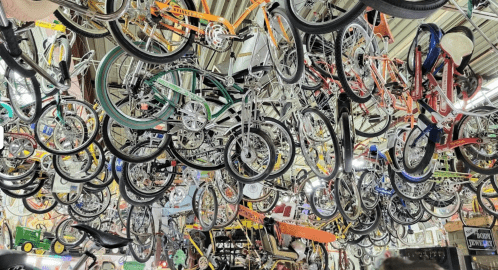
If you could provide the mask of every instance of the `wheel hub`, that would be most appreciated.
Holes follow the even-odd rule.
[[[257,156],[256,152],[254,148],[247,146],[249,147],[244,147],[242,150],[241,157],[242,161],[247,164],[251,164],[256,160]]]

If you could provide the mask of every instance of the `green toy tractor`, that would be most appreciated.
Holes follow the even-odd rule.
[[[28,253],[34,250],[38,254],[42,254],[46,251],[50,251],[54,253],[59,255],[64,252],[64,247],[61,243],[56,240],[54,235],[50,233],[46,232],[43,233],[43,240],[41,240],[42,236],[42,229],[31,229],[26,227],[22,227],[18,226],[16,229],[14,244],[15,247],[21,247],[21,250]]]

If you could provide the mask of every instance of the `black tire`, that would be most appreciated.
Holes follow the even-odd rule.
[[[9,99],[11,99],[11,106],[14,112],[19,118],[22,121],[27,124],[35,123],[38,120],[42,113],[42,102],[41,95],[40,84],[35,76],[28,78],[20,77],[18,78],[24,80],[31,81],[32,90],[30,94],[34,99],[34,105],[29,107],[33,107],[33,112],[31,115],[27,116],[22,112],[20,108],[14,104],[11,98],[14,94],[14,88],[13,90],[10,83],[6,83],[6,86]],[[5,82],[8,82],[10,77],[12,78],[14,70],[8,67],[5,72]]]
[[[116,20],[108,22],[110,31],[114,39],[120,46],[124,50],[135,57],[145,62],[152,64],[162,64],[174,61],[178,59],[184,55],[191,47],[196,35],[191,29],[190,35],[187,40],[183,48],[173,54],[169,56],[155,56],[145,53],[134,46],[129,39],[124,36],[120,29],[121,27],[119,22],[121,19]],[[115,0],[107,0],[106,3],[106,12],[111,13],[116,11],[114,6]],[[196,11],[195,5],[192,0],[183,0],[188,10]],[[198,23],[198,19],[189,16],[190,24],[196,26]]]
[[[435,150],[435,143],[428,138],[427,139],[427,144],[425,148],[425,152],[420,161],[417,165],[413,166],[408,166],[407,160],[409,157],[408,152],[407,154],[407,149],[410,148],[409,143],[405,143],[404,149],[403,152],[404,152],[403,157],[403,164],[404,168],[407,173],[422,173],[424,170],[430,163]],[[414,126],[414,127],[410,133],[407,138],[407,142],[409,142],[411,138],[417,136],[415,132],[419,129],[422,133],[422,129],[421,131],[418,126]]]
[[[157,197],[163,194],[170,187],[174,180],[175,176],[174,177],[175,172],[174,170],[170,172],[169,178],[167,183],[163,185],[160,189],[152,193],[146,193],[142,191],[136,187],[132,184],[128,174],[131,164],[128,162],[124,162],[123,165],[122,178],[122,182],[126,182],[127,186],[136,194],[141,196],[145,198],[150,198]],[[149,143],[145,141],[145,142],[137,144],[137,145],[130,150],[130,154],[132,154],[139,150],[143,147],[143,145]],[[160,152],[159,153],[159,154],[163,152],[164,150]],[[139,164],[135,164],[136,167]],[[168,174],[165,171],[164,174]]]
[[[76,153],[86,148],[91,144],[92,144],[99,133],[100,124],[98,119],[99,119],[97,112],[93,109],[93,105],[92,105],[85,101],[73,99],[67,99],[67,103],[79,103],[84,105],[91,113],[96,122],[95,124],[96,128],[92,132],[91,136],[89,136],[86,124],[84,128],[84,133],[85,143],[83,143],[77,147],[69,151],[64,151],[56,150],[46,146],[41,140],[38,131],[38,121],[34,127],[34,136],[39,146],[44,150],[52,154],[57,155],[68,155]],[[42,115],[53,106],[57,106],[55,100],[45,106],[40,114]]]
[[[380,222],[381,216],[381,211],[382,213],[381,207],[382,206],[378,205],[373,209],[370,211],[375,211],[375,218],[374,222],[370,226],[365,229],[360,229],[362,230],[355,229],[355,225],[351,226],[349,230],[353,233],[360,235],[367,235],[371,232],[375,230],[378,226]],[[371,241],[372,243],[374,242],[372,241]]]
[[[495,163],[493,167],[488,169],[484,169],[474,164],[474,160],[470,160],[468,156],[463,153],[466,147],[468,147],[468,151],[477,156],[478,158],[475,160],[486,160],[491,161],[498,158],[497,154],[491,157],[483,156],[470,147],[472,145],[463,145],[465,146],[456,147],[455,152],[458,159],[464,163],[466,167],[473,171],[477,172],[481,174],[490,175],[494,175],[498,174],[498,167]],[[460,131],[464,129],[463,125],[466,120],[471,116],[466,115],[459,121],[456,128],[454,133],[453,140],[458,140],[460,135]],[[472,109],[471,112],[487,112],[497,109],[490,106],[480,106],[480,107]],[[492,117],[491,115],[486,118]]]
[[[270,16],[274,16],[277,15],[282,17],[289,22],[289,26],[293,36],[296,48],[296,70],[294,75],[288,78],[282,74],[280,70],[276,67],[274,68],[283,81],[289,84],[296,83],[302,78],[304,71],[304,50],[300,34],[298,30],[293,25],[286,12],[281,8],[277,8],[270,12]],[[272,41],[267,41],[269,47]],[[272,53],[270,53],[270,54],[273,59]],[[271,47],[267,49],[272,50]],[[274,59],[271,60],[274,61]]]
[[[346,221],[351,222],[355,222],[358,218],[361,210],[357,209],[356,219],[354,217],[352,218],[347,214],[343,206],[340,202],[340,188],[338,188],[341,182],[344,182],[345,185],[349,185],[348,184],[342,177],[338,177],[335,181],[334,189],[334,193],[337,207],[341,215]],[[358,191],[356,183],[350,183],[353,191],[357,193],[353,196],[356,196],[358,201],[361,201],[361,198],[359,196],[359,191]]]
[[[268,213],[272,211],[278,202],[279,201],[280,193],[281,192],[275,191],[274,192],[275,196],[271,197],[272,191],[270,191],[269,194],[269,196],[264,199],[257,202],[252,202],[254,210],[260,213]],[[258,205],[266,200],[268,200],[268,198],[272,198],[274,200],[267,206],[269,207],[263,208],[265,209],[259,207]]]
[[[62,252],[58,252],[55,250],[55,246],[57,242],[58,243],[64,246],[64,245],[57,240],[58,239],[53,239],[50,246],[50,252],[56,254],[56,255],[60,255],[64,253],[65,249],[65,246]]]
[[[495,217],[495,219],[498,218],[498,211],[491,200],[490,199],[483,196],[483,188],[485,187],[486,181],[484,181],[479,185],[478,189],[477,196],[476,195],[479,204],[482,209],[486,211],[489,214]],[[493,206],[493,209],[489,209],[487,206],[489,205],[484,203],[484,200],[491,202],[491,206]]]
[[[128,193],[131,193],[137,196],[139,195],[134,193],[133,193],[132,189],[129,187],[127,181],[123,180],[119,182],[119,188],[120,194],[125,201],[130,204],[134,206],[144,206],[151,205],[156,201],[160,199],[163,195],[164,194],[160,194],[159,196],[151,198],[147,198],[146,200],[135,200],[131,199]]]
[[[303,116],[305,113],[312,112],[320,117],[324,123],[330,134],[334,150],[337,156],[334,159],[334,169],[331,174],[327,176],[321,173],[316,167],[317,166],[310,167],[315,174],[322,179],[326,181],[333,179],[337,174],[339,170],[340,160],[338,156],[340,152],[339,144],[338,141],[337,136],[332,125],[330,121],[322,112],[315,108],[308,108],[302,111]],[[305,145],[300,141],[301,152],[304,153],[308,152]],[[307,163],[310,163],[306,160],[310,158],[305,154],[303,154]],[[301,135],[301,141],[306,135]]]
[[[8,239],[5,239],[9,242],[8,243],[4,244],[4,248],[7,249],[13,249],[13,245],[14,245],[13,241],[13,237],[12,232],[8,224],[9,223],[4,222],[3,221],[1,230],[2,234],[8,233]],[[3,238],[3,234],[1,237]]]
[[[37,173],[33,173],[33,174],[21,180],[25,180],[27,181],[23,183],[18,185],[8,185],[4,184],[3,180],[0,180],[0,187],[1,189],[12,190],[16,190],[23,189],[27,187],[33,183],[38,177],[38,175]],[[11,181],[6,181],[9,182]]]
[[[354,146],[353,143],[354,143],[351,137],[351,132],[352,130],[350,124],[349,117],[349,113],[345,112],[344,111],[341,115],[342,135],[342,141],[344,153],[344,161],[343,159],[344,171],[348,173],[352,172],[353,168],[352,164],[353,158],[353,150]]]
[[[419,19],[427,17],[440,8],[448,1],[446,0],[426,0],[420,1],[394,0],[360,0],[365,4],[379,11],[390,15],[396,17],[407,19]]]
[[[34,244],[30,241],[27,241],[23,243],[21,247],[21,250],[27,253],[31,252],[35,248]],[[29,245],[31,246],[28,246]]]
[[[92,174],[90,174],[83,178],[77,179],[73,178],[69,175],[68,175],[61,169],[59,164],[57,160],[62,157],[57,155],[53,155],[53,160],[52,162],[55,172],[64,179],[70,182],[77,183],[83,183],[91,180],[101,173],[104,168],[106,162],[105,161],[105,154],[103,148],[99,143],[95,142],[94,143],[93,145],[96,145],[100,154],[102,157],[102,162],[99,163],[98,166]],[[87,154],[91,157],[91,154],[88,150]],[[88,165],[92,165],[90,161]]]
[[[271,173],[275,164],[275,160],[276,154],[275,147],[271,139],[266,133],[259,129],[254,128],[250,128],[250,130],[245,132],[253,133],[260,137],[261,139],[265,141],[269,148],[269,159],[266,170],[261,173],[260,176],[253,178],[249,180],[240,176],[232,170],[232,168],[229,163],[229,154],[230,149],[228,149],[231,144],[242,132],[240,128],[233,136],[232,135],[226,144],[224,152],[225,168],[229,174],[233,177],[238,181],[245,184],[249,184],[262,181],[268,177]],[[242,166],[247,167],[247,164]],[[246,169],[251,170],[250,167]]]
[[[338,30],[339,29],[350,22],[356,18],[365,10],[366,6],[362,3],[358,3],[343,14],[342,16],[318,25],[313,25],[302,20],[297,16],[296,17],[295,12],[292,6],[291,0],[286,0],[285,3],[286,10],[292,23],[299,29],[304,32],[308,33],[317,34],[323,34]]]
[[[368,174],[372,174],[378,179],[382,177],[375,171],[369,171],[367,170],[362,173],[359,179],[357,184],[359,193],[360,193],[361,203],[362,208],[369,210],[372,210],[376,208],[379,204],[380,197],[379,196],[373,189],[374,189],[376,185],[369,184],[369,185],[372,189],[373,190],[368,190],[365,192],[372,193],[375,197],[374,207],[366,205],[362,196],[363,191],[362,190],[362,185],[364,182],[365,176],[366,178]]]
[[[155,251],[151,250],[146,258],[140,258],[136,253],[132,245],[133,245],[134,241],[133,241],[128,244],[128,248],[132,255],[135,260],[141,263],[144,263],[148,261],[154,252]],[[132,215],[131,214],[135,206],[132,206],[128,215],[127,220],[126,237],[129,239],[134,239],[131,237],[130,220]],[[152,241],[152,245],[151,249],[155,249],[155,235],[153,235]],[[154,222],[150,222],[152,223],[148,226],[152,226],[152,234],[154,234],[155,233]],[[151,207],[150,209],[149,207],[148,211],[152,211]]]
[[[358,111],[353,108],[353,117],[356,121],[357,118],[361,118],[365,119],[361,122],[360,126],[356,125],[355,128],[355,133],[360,136],[367,138],[372,138],[380,136],[384,134],[389,128],[392,120],[392,116],[386,113],[387,119],[370,125],[370,128],[368,128],[363,131],[358,128],[362,128],[364,121],[366,121],[370,123],[371,119],[377,117],[381,118],[383,116],[376,114],[371,110],[369,115],[368,113],[359,107],[359,114],[355,113]],[[382,125],[381,124],[385,121],[385,125],[380,130],[376,131],[372,130],[374,132],[366,132],[373,126],[377,127]],[[379,108],[379,112],[384,110]],[[378,104],[374,104],[375,107]],[[371,108],[373,107],[368,107]]]
[[[33,188],[28,190],[24,189],[22,194],[15,193],[9,190],[3,189],[2,190],[4,193],[6,195],[13,198],[20,199],[32,196],[39,192],[39,191],[43,186],[45,182],[45,181],[43,178],[37,185],[35,184],[34,184],[29,187]]]
[[[302,84],[301,87],[303,90],[314,91],[318,90],[322,87],[322,83],[323,83],[320,77],[316,76],[308,67],[305,67],[304,75],[304,79]],[[316,83],[316,84],[313,85],[312,83]],[[312,82],[311,83],[307,83],[310,82]]]
[[[215,192],[212,186],[202,185],[195,191],[193,198],[193,205],[195,205],[194,212],[199,222],[199,223],[202,227],[201,231],[208,231],[212,229],[216,223],[216,219],[218,211],[218,206],[217,197]],[[199,216],[199,212],[198,203],[199,203],[196,198],[198,196],[202,196],[202,193],[198,195],[198,194],[199,189],[202,192],[209,192],[213,198],[213,202],[215,206],[214,215],[214,217],[211,223],[205,223]]]
[[[141,156],[131,155],[128,153],[122,151],[123,149],[116,148],[109,137],[110,130],[109,125],[114,122],[109,115],[106,114],[102,121],[102,138],[106,147],[113,155],[122,160],[127,162],[136,163],[141,163],[149,161],[154,159],[162,153],[164,149],[166,149],[171,140],[171,136],[165,134],[163,135],[168,137],[164,138],[158,146],[158,151],[146,156]],[[116,124],[121,125],[117,123],[117,121]]]
[[[459,211],[458,209],[459,218],[464,226],[471,226],[470,224],[466,224],[462,214],[462,208],[464,203],[462,202]],[[494,215],[492,215],[493,218],[491,223],[485,228],[487,228],[491,230],[494,226],[497,220],[497,217]],[[493,204],[489,198],[485,198],[488,202],[488,203],[492,205]]]
[[[95,32],[91,32],[82,27],[78,24],[71,20],[67,19],[65,15],[61,13],[60,9],[63,7],[59,7],[53,14],[62,24],[72,31],[79,35],[90,38],[100,38],[108,36],[110,34],[109,30],[103,31],[99,31],[102,33]]]
[[[430,193],[435,184],[434,182],[422,183],[426,181],[423,181],[416,183],[410,181],[405,179],[403,175],[403,174],[396,172],[389,167],[388,169],[391,186],[395,191],[402,199],[409,200],[418,200],[422,199],[426,195]],[[406,184],[423,185],[429,184],[433,186],[429,189],[429,191],[424,196],[420,195],[416,197],[411,197],[407,195],[401,191],[396,183],[396,181],[401,181],[408,183]],[[428,180],[432,174],[429,174]],[[401,180],[396,180],[396,178],[398,178]]]
[[[470,39],[475,45],[475,39],[472,30],[471,30],[467,27],[462,25],[451,28],[449,31],[445,32],[447,33],[451,33],[458,32],[462,33]],[[473,51],[472,53],[468,55],[463,57],[461,63],[456,69],[459,73],[464,74],[464,70],[468,65],[473,55]]]
[[[310,201],[310,206],[313,213],[318,217],[324,220],[328,220],[334,217],[337,213],[337,206],[335,207],[335,211],[333,211],[327,215],[323,214],[324,213],[320,211],[316,205],[317,197],[316,199],[317,194],[316,191],[321,188],[322,189],[329,189],[326,187],[317,187],[311,192]],[[330,192],[332,194],[334,194],[332,190],[331,191],[327,191]],[[331,198],[331,200],[334,200],[334,198]]]
[[[372,31],[370,27],[366,25],[364,20],[359,19],[355,19],[350,23],[346,25],[338,31],[335,44],[335,57],[337,72],[339,79],[344,90],[352,100],[358,103],[364,103],[371,99],[372,93],[376,88],[375,84],[372,85],[372,89],[365,89],[370,91],[369,95],[364,96],[360,96],[356,94],[351,87],[348,82],[347,75],[343,65],[343,61],[342,58],[344,55],[342,48],[343,42],[343,37],[348,35],[352,25],[360,26],[365,32],[364,35],[371,36]],[[376,42],[372,42],[371,49],[375,51],[379,50]]]
[[[274,125],[280,126],[283,130],[287,133],[290,140],[290,151],[291,151],[288,163],[279,172],[275,173],[271,172],[267,179],[274,179],[279,177],[286,173],[292,166],[294,163],[295,158],[296,154],[296,148],[294,140],[291,132],[289,128],[277,119],[269,117],[265,117],[263,118],[264,122],[270,122]],[[276,151],[276,156],[278,159],[278,151]]]
[[[28,202],[27,203],[27,198],[22,198],[22,201],[25,208],[29,211],[35,214],[43,214],[47,213],[51,211],[58,205],[58,201],[54,199],[54,203],[49,207],[45,209],[41,210],[36,209],[32,208]]]

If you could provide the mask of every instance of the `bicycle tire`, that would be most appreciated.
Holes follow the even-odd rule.
[[[455,149],[456,157],[465,164],[466,167],[478,173],[483,174],[490,175],[494,175],[498,174],[498,167],[495,162],[494,167],[490,168],[482,168],[473,163],[477,160],[491,160],[498,159],[498,153],[491,157],[487,157],[482,155],[474,149],[473,150],[472,145],[463,145],[465,146],[456,147]],[[468,118],[473,117],[466,115],[459,121],[455,129],[453,136],[453,141],[459,140],[461,136],[463,136],[462,132],[466,130],[463,125]],[[480,106],[469,111],[474,112],[484,112],[491,111],[497,109],[490,106]],[[472,154],[477,156],[473,158],[469,157],[466,153],[466,148]],[[491,116],[486,117],[490,118]]]
[[[466,226],[471,226],[470,224],[466,224],[468,223],[464,221],[466,220],[464,219],[462,209],[464,203],[462,200],[461,205],[459,211],[458,209],[459,218],[465,227]],[[493,218],[491,223],[485,228],[487,228],[491,230],[494,226],[497,220],[497,217],[494,215],[492,215]],[[489,198],[486,198],[489,204],[493,204],[492,203]]]
[[[361,194],[362,194],[362,184],[364,184],[364,180],[367,175],[372,174],[373,174],[375,178],[379,179],[381,177],[377,172],[368,170],[364,172],[363,172],[360,177],[357,184],[359,193],[360,193],[361,204],[362,208],[369,210],[373,210],[374,209],[379,205],[380,197],[373,189],[377,184],[376,185],[368,184],[366,185],[373,188],[369,192],[367,189],[367,193],[373,193],[371,194],[375,196],[375,201],[373,202],[373,206],[367,206],[364,201]]]
[[[150,225],[148,225],[152,227],[152,241],[149,254],[144,258],[140,258],[135,251],[132,245],[133,245],[134,241],[133,241],[128,244],[128,248],[132,255],[135,260],[141,263],[144,263],[148,261],[154,252],[153,251],[155,248],[155,229],[154,220],[152,217]],[[130,222],[133,210],[136,206],[131,206],[127,219],[126,237],[129,239],[132,239],[131,235],[131,231],[132,231],[130,227],[131,222]],[[147,211],[152,211],[149,207]],[[143,240],[138,240],[141,241]]]
[[[387,114],[387,118],[385,121],[385,126],[383,126],[380,130],[372,132],[367,132],[368,129],[367,129],[363,131],[359,129],[362,127],[365,120],[364,119],[359,128],[357,124],[355,127],[355,134],[367,138],[372,138],[377,137],[385,133],[390,127],[391,121],[392,121],[392,117],[391,115],[386,113]],[[353,107],[353,118],[356,119],[361,117],[362,118],[367,118],[366,121],[370,122],[370,118],[371,119],[369,114],[363,115],[361,113],[355,115],[354,111],[355,111]],[[380,126],[383,121],[374,124],[373,126]],[[379,112],[385,112],[381,109],[379,109]],[[361,107],[360,109],[360,113],[362,111]],[[372,125],[371,125],[369,129],[371,129]]]
[[[59,7],[58,9],[54,11],[53,15],[65,26],[72,31],[81,36],[89,38],[101,38],[110,35],[110,31],[106,28],[99,31],[91,31],[88,29],[83,27],[71,19],[67,18],[65,14],[62,11],[62,7]],[[89,19],[91,18],[86,18]]]
[[[280,16],[289,22],[289,29],[294,39],[296,54],[296,69],[295,74],[288,78],[284,76],[282,72],[279,68],[275,67],[277,73],[281,78],[285,82],[289,84],[296,83],[302,78],[304,71],[304,50],[303,45],[300,34],[296,28],[293,25],[286,12],[281,8],[276,8],[270,12],[270,16],[274,16],[276,15]],[[272,50],[271,46],[275,45],[270,45],[275,37],[272,37],[267,43],[270,52],[270,56],[275,66],[279,66],[275,62],[274,56],[271,52]],[[282,26],[278,27],[282,29]],[[280,24],[280,17],[279,22]]]
[[[487,199],[485,200],[490,200],[490,198],[483,197],[483,190],[486,181],[484,181],[478,186],[477,198],[479,205],[488,213],[496,218],[498,218],[498,211],[494,205],[493,206],[494,209],[489,209],[487,206],[487,204],[485,204],[483,198]]]
[[[66,103],[78,103],[88,111],[89,115],[92,115],[94,120],[96,121],[94,124],[95,127],[90,136],[88,135],[89,131],[87,125],[84,125],[84,131],[83,129],[84,137],[84,143],[75,148],[71,150],[67,150],[63,151],[58,149],[56,150],[49,147],[45,145],[45,142],[41,141],[39,132],[44,132],[38,130],[38,125],[40,121],[36,122],[34,129],[34,137],[40,147],[44,150],[52,154],[57,155],[69,155],[77,153],[85,149],[92,144],[99,133],[100,124],[99,121],[99,117],[97,113],[89,103],[85,101],[73,99],[66,99]],[[55,100],[45,106],[41,112],[41,116],[53,106],[58,106]],[[74,117],[80,117],[75,115]]]
[[[134,206],[144,206],[151,205],[156,201],[160,199],[163,195],[164,194],[160,194],[159,196],[151,198],[147,198],[146,200],[143,199],[139,201],[137,200],[131,199],[128,193],[131,193],[136,196],[139,197],[138,195],[133,193],[128,185],[127,181],[120,181],[119,184],[119,189],[121,197],[128,203]]]
[[[59,176],[66,180],[70,182],[77,183],[82,183],[87,182],[91,180],[101,173],[104,168],[105,162],[104,152],[103,148],[99,143],[95,142],[94,141],[93,145],[96,145],[100,153],[100,157],[102,158],[101,162],[99,162],[98,166],[95,168],[93,173],[89,174],[85,177],[80,177],[82,178],[77,179],[70,175],[67,175],[62,169],[59,164],[58,160],[63,160],[63,159],[62,155],[52,155],[53,159],[52,163],[55,171]],[[88,149],[88,151],[84,150],[88,153],[89,161],[91,160],[92,154]],[[89,162],[90,167],[92,162]]]
[[[107,77],[113,67],[113,63],[117,58],[126,53],[126,52],[123,48],[118,46],[108,52],[102,59],[97,69],[97,74],[95,84],[97,98],[105,112],[117,122],[122,125],[128,128],[142,130],[147,129],[151,129],[163,123],[174,113],[174,109],[171,107],[169,108],[159,116],[143,121],[137,121],[133,119],[129,119],[126,115],[121,114],[117,109],[106,93],[108,85]],[[174,96],[170,102],[177,105],[181,96],[176,92],[174,92]],[[172,75],[176,77],[176,74]]]
[[[244,184],[249,184],[259,182],[267,178],[271,173],[275,164],[276,153],[274,144],[270,138],[266,133],[259,129],[255,128],[251,128],[245,132],[248,132],[254,134],[263,140],[268,147],[269,153],[267,168],[261,172],[259,176],[247,178],[240,176],[239,173],[235,172],[230,163],[229,160],[232,160],[229,157],[231,149],[229,149],[233,141],[239,137],[242,133],[242,129],[239,129],[235,134],[231,136],[226,145],[224,152],[225,168],[229,174],[237,180]],[[243,163],[246,170],[252,171],[253,170]],[[239,158],[236,163],[241,162]]]
[[[444,5],[448,0],[425,0],[421,1],[399,0],[360,0],[365,4],[383,13],[388,14],[392,16],[407,19],[421,19],[429,16]]]
[[[53,59],[49,59],[51,55],[57,57],[57,55],[53,55],[54,50],[51,46],[62,48],[64,48],[64,55],[56,61],[66,61],[70,66],[72,56],[71,51],[71,47],[68,40],[66,36],[60,36],[51,43],[47,44],[42,44],[46,47],[44,51],[44,57],[43,62],[40,63],[41,67],[50,74],[51,73],[56,80],[59,80],[61,78],[57,75],[63,76],[64,72],[60,70],[59,64],[52,63],[51,65],[55,65],[59,74],[55,74],[55,72],[50,72],[50,67],[44,65],[48,65],[48,61],[54,62]],[[49,89],[48,85],[52,84],[43,77],[41,77],[40,82],[41,91],[45,97],[54,95],[61,90],[52,85],[53,89]],[[49,41],[50,39],[44,40]]]
[[[7,185],[3,183],[3,180],[0,180],[0,188],[8,190],[16,190],[23,189],[27,187],[33,183],[38,177],[38,176],[35,171],[31,176],[27,176],[26,178],[20,180],[26,180],[27,180],[26,182],[19,185]],[[15,181],[19,181],[19,180],[15,180]],[[29,177],[29,181],[28,179]]]
[[[339,30],[336,38],[335,47],[335,57],[337,73],[340,82],[344,90],[352,100],[358,103],[364,103],[372,98],[372,93],[376,88],[375,84],[372,85],[372,89],[364,89],[370,92],[365,96],[359,96],[351,87],[348,82],[347,75],[345,69],[343,65],[343,61],[342,57],[350,57],[345,55],[343,51],[342,46],[344,42],[344,37],[350,33],[350,30],[355,30],[350,27],[353,26],[360,27],[364,31],[363,35],[370,37],[372,32],[371,28],[367,26],[364,20],[360,19],[356,19],[351,22]],[[372,42],[370,50],[378,51],[378,47],[377,42]],[[359,63],[354,66],[360,66]]]
[[[350,126],[349,113],[344,111],[341,115],[341,120],[343,141],[342,141],[344,149],[344,158],[343,163],[345,172],[349,173],[353,171],[353,167],[352,163],[353,159],[353,141],[350,135],[352,130]]]
[[[2,224],[2,228],[1,230],[2,236],[1,236],[3,239],[4,235],[3,235],[5,231],[8,233],[8,239],[6,239],[10,242],[6,243],[9,245],[4,245],[4,248],[5,246],[7,250],[13,249],[14,246],[12,232],[7,222],[4,221]]]
[[[22,194],[15,193],[9,190],[3,189],[2,190],[4,193],[6,195],[13,198],[20,199],[32,196],[39,192],[39,191],[43,186],[45,182],[44,178],[43,180],[40,180],[39,184],[36,186],[31,190],[26,191],[26,189],[21,190],[27,192]],[[35,184],[31,185],[34,186]]]
[[[294,13],[298,12],[291,7],[293,6],[291,2],[293,0],[286,0],[285,3],[286,10],[291,21],[297,28],[304,32],[314,34],[323,34],[338,30],[339,29],[350,22],[356,18],[365,10],[366,6],[365,4],[358,2],[353,7],[346,11],[343,15],[321,24],[311,24],[308,22],[302,20]]]
[[[21,199],[25,208],[29,211],[35,214],[43,214],[47,213],[51,211],[58,205],[58,201],[54,199],[54,203],[49,207],[45,209],[41,210],[36,209],[31,207],[29,203],[27,202],[27,198],[29,198],[30,197],[26,197]]]
[[[194,207],[194,212],[202,228],[201,230],[204,231],[208,231],[212,229],[216,223],[216,219],[218,211],[218,205],[216,193],[212,187],[212,186],[204,184],[205,185],[201,185],[197,190],[201,193],[196,192],[193,197],[193,205],[196,205],[195,209]],[[213,220],[209,223],[205,223],[203,219],[200,217],[198,202],[195,202],[198,200],[195,200],[196,196],[200,196],[201,198],[204,193],[205,192],[209,192],[213,199],[214,207]]]
[[[7,83],[6,86],[9,99],[11,99],[12,106],[11,106],[14,112],[20,120],[26,123],[26,124],[30,124],[34,123],[38,120],[42,113],[42,103],[40,85],[38,81],[35,76],[31,77],[21,77],[18,79],[25,79],[31,81],[32,90],[30,95],[33,99],[34,104],[32,107],[34,110],[33,115],[29,116],[24,115],[18,106],[12,101],[12,97],[15,95],[13,91],[11,83]],[[8,67],[5,72],[5,77],[6,83],[12,77],[11,73],[16,71]]]
[[[413,148],[407,143],[405,143],[403,154],[403,164],[404,168],[407,173],[422,173],[423,171],[430,163],[436,147],[436,144],[427,137],[427,144],[425,147],[425,154],[421,157],[420,161],[417,165],[413,166],[407,166],[409,157],[410,156],[407,152],[408,147]],[[408,143],[412,137],[418,136],[419,135],[414,135],[417,130],[421,131],[416,124],[410,133],[407,138]]]
[[[379,225],[381,218],[381,207],[379,203],[376,207],[371,210],[371,211],[375,211],[375,219],[373,223],[366,229],[362,229],[362,230],[355,229],[355,227],[354,225],[349,228],[349,231],[356,234],[361,235],[367,235],[371,232],[375,230]],[[370,239],[371,242],[373,243],[374,242]],[[363,223],[359,222],[357,222],[361,224]]]
[[[340,158],[337,158],[339,154],[339,145],[338,141],[337,136],[329,120],[322,112],[315,108],[308,108],[302,111],[303,115],[307,113],[313,113],[317,115],[322,120],[329,132],[334,150],[334,153],[336,153],[336,158],[334,158],[334,168],[332,172],[328,175],[323,174],[317,166],[310,166],[310,163],[312,163],[312,158],[308,156],[309,152],[305,147],[306,147],[302,140],[306,137],[303,133],[301,123],[299,127],[299,136],[301,140],[300,142],[301,152],[305,158],[306,162],[311,169],[317,176],[326,181],[333,179],[337,175],[339,168]]]
[[[2,173],[0,173],[0,180],[9,181],[14,181],[23,179],[36,172],[40,166],[40,164],[39,162],[35,162],[35,163],[29,170],[24,173],[20,175],[9,175]]]
[[[324,220],[328,220],[334,217],[337,213],[338,209],[337,204],[333,212],[332,210],[328,215],[326,215],[321,211],[320,211],[316,205],[317,197],[316,199],[317,193],[315,192],[319,189],[323,189],[327,190],[330,194],[331,195],[335,193],[331,190],[329,191],[327,187],[317,187],[311,192],[310,201],[310,207],[313,213],[318,217]],[[333,199],[335,203],[335,198],[331,198],[331,202]]]
[[[265,122],[269,122],[275,125],[279,126],[279,128],[285,132],[288,136],[287,136],[290,141],[289,149],[290,151],[290,157],[289,157],[287,162],[283,167],[283,168],[279,170],[275,173],[272,171],[268,177],[265,179],[274,179],[279,177],[286,173],[292,166],[294,163],[295,158],[296,154],[296,149],[294,140],[291,132],[289,128],[277,119],[269,117],[264,117],[263,120]],[[276,151],[276,157],[278,160],[279,154],[278,147],[275,147]],[[272,134],[267,134],[271,137]]]
[[[339,192],[340,188],[339,188],[342,181],[345,185],[349,184],[341,177],[340,177],[335,180],[334,191],[337,207],[342,217],[346,220],[350,222],[355,222],[358,218],[360,214],[360,209],[358,209],[356,214],[352,216],[348,215],[342,204],[341,205],[340,200],[341,195]],[[352,190],[356,194],[352,194],[356,199],[360,204],[361,199],[359,196],[359,192],[355,183],[351,183]],[[360,208],[360,205],[356,206]]]
[[[124,33],[120,29],[121,27],[119,22],[121,19],[116,20],[108,22],[109,29],[114,39],[120,46],[124,50],[135,57],[145,62],[152,64],[163,64],[177,60],[183,56],[191,47],[195,37],[195,33],[190,30],[189,36],[183,48],[182,48],[169,56],[156,56],[145,53],[134,46],[128,39]],[[106,11],[109,13],[115,12],[115,2],[118,0],[106,0]],[[195,5],[192,0],[183,0],[186,6],[185,9],[188,10],[196,11]],[[190,25],[194,25],[194,26],[198,24],[198,19],[193,17],[189,17]]]

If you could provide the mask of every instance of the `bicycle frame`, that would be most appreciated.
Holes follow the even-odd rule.
[[[226,38],[235,37],[236,34],[235,29],[237,29],[248,15],[262,4],[266,3],[270,3],[270,0],[252,0],[252,5],[249,6],[233,24],[223,17],[211,14],[207,0],[200,1],[205,12],[200,12],[181,8],[176,6],[170,5],[171,0],[167,1],[169,2],[163,3],[156,1],[155,3],[159,10],[151,8],[151,12],[154,16],[157,11],[160,12],[160,16],[177,24],[201,34],[205,34],[205,31],[196,26],[180,22],[179,20],[160,11],[165,11],[180,15],[192,17],[201,19],[212,22],[218,22],[223,24],[233,36],[225,36]],[[277,47],[279,47],[273,35],[273,32],[270,26],[265,6],[261,6],[264,16],[265,23],[273,43]],[[161,23],[162,26],[170,30],[179,34],[184,35],[184,31],[165,24]],[[279,22],[281,28],[283,28],[281,22]]]

